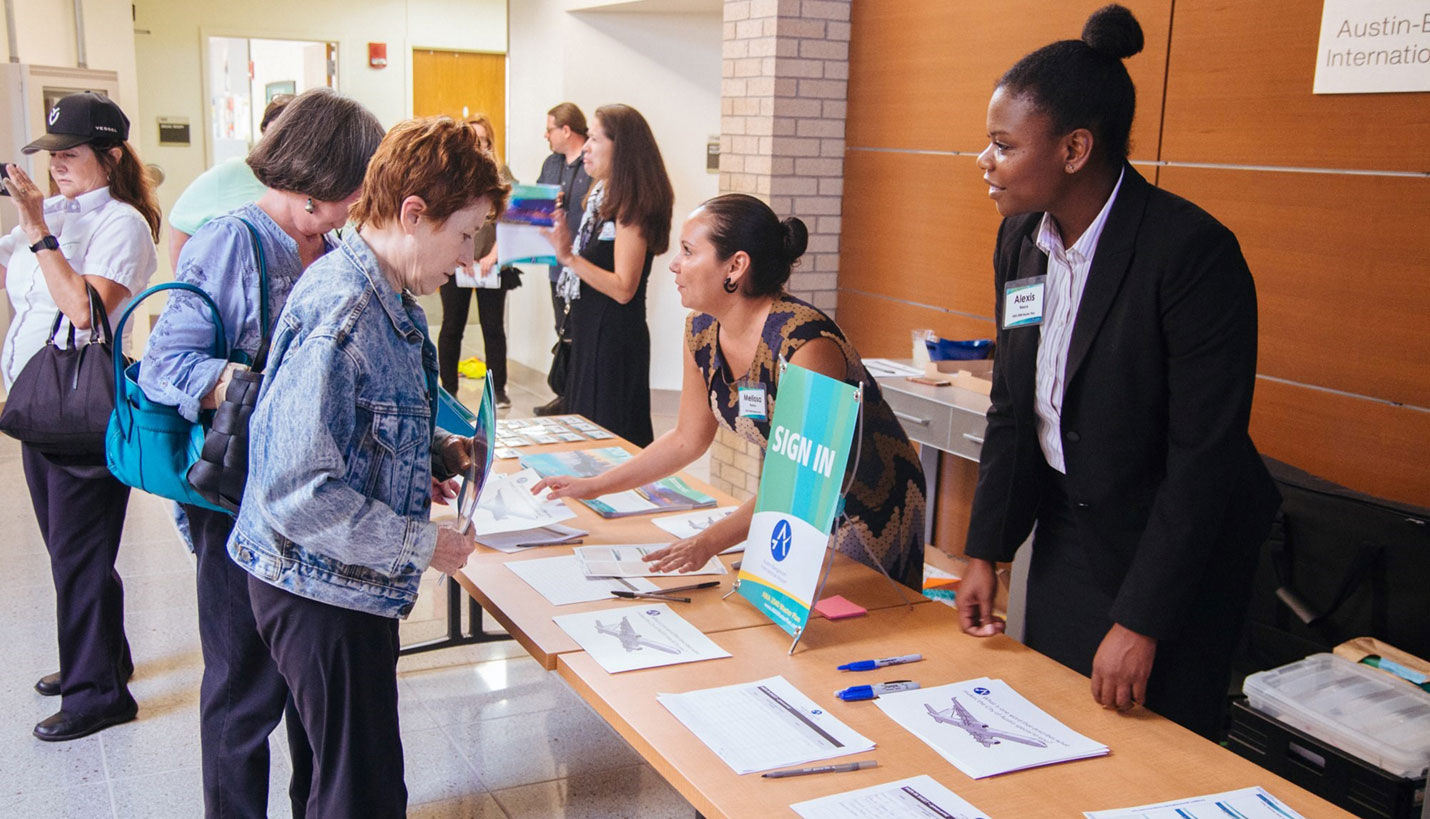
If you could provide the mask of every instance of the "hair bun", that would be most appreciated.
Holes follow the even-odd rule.
[[[786,262],[791,263],[800,258],[806,250],[808,242],[808,231],[804,222],[796,217],[789,217],[781,220],[782,236],[782,245]]]
[[[1098,52],[1120,60],[1130,57],[1142,51],[1144,44],[1142,28],[1130,10],[1123,6],[1115,3],[1103,7],[1092,13],[1083,28],[1081,38],[1089,47]]]

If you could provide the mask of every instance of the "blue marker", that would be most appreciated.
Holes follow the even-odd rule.
[[[888,666],[915,662],[923,659],[919,653],[901,656],[852,662],[838,666],[838,670],[851,671],[867,671]]]
[[[921,686],[916,682],[905,680],[898,680],[881,684],[852,686],[836,692],[835,696],[844,701],[860,701],[876,698],[881,695],[917,689]]]

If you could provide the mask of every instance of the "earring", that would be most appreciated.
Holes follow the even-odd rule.
[[[310,214],[314,213],[315,209],[313,199],[310,197],[308,197],[304,208],[306,212]]]
[[[728,293],[735,293],[739,285],[728,277],[724,279],[723,286],[724,291]]]
[[[1074,165],[1070,163],[1065,166],[1066,173],[1074,173]]]

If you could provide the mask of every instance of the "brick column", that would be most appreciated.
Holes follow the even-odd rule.
[[[781,217],[793,215],[803,219],[810,231],[809,245],[789,283],[790,292],[834,316],[836,311],[851,0],[726,0],[724,7],[720,191],[747,193],[763,198]],[[738,497],[750,497],[758,483],[762,451],[722,431],[712,446],[711,476],[715,486]]]

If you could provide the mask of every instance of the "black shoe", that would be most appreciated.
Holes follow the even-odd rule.
[[[563,396],[557,396],[551,401],[543,405],[534,408],[533,411],[536,416],[547,416],[564,414],[566,411],[566,405]]]
[[[34,688],[38,693],[44,696],[58,696],[62,693],[60,683],[60,672],[54,672],[41,678],[35,683]],[[123,676],[126,683],[132,678],[134,667],[130,664],[124,669]]]
[[[512,405],[510,398],[504,390],[496,390],[494,397],[494,404],[497,409],[510,409]]]
[[[33,731],[34,736],[42,741],[53,742],[68,741],[84,737],[106,728],[134,720],[137,714],[137,704],[131,701],[127,707],[113,713],[95,715],[71,713],[61,710],[37,724]]]
[[[40,694],[44,696],[57,696],[61,694],[60,679],[60,672],[54,672],[41,678],[34,684],[34,689]]]

